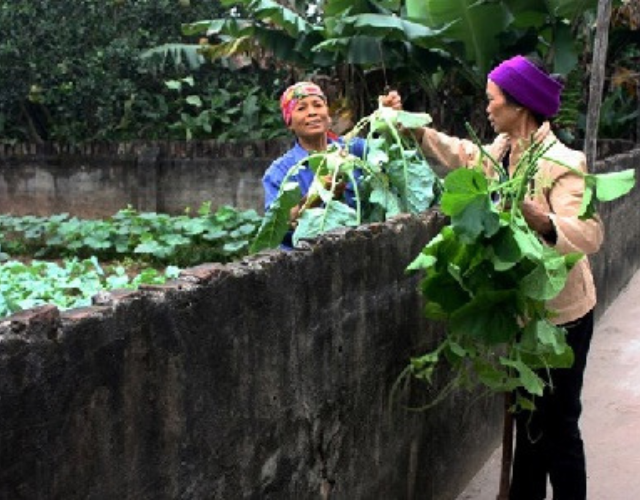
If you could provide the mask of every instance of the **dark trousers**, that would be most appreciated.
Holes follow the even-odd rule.
[[[555,369],[551,371],[552,389],[547,388],[543,396],[535,400],[536,408],[533,412],[522,411],[515,415],[516,427],[516,446],[514,456],[510,500],[540,500],[546,497],[547,475],[551,482],[554,500],[586,500],[586,468],[584,448],[579,427],[579,420],[582,408],[581,401],[581,392],[583,384],[583,376],[594,327],[593,312],[591,311],[580,319],[564,326],[567,331],[567,341],[574,351],[574,365],[569,369]]]

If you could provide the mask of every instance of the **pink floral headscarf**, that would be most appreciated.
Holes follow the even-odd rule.
[[[283,93],[280,99],[280,105],[284,121],[287,126],[291,123],[292,112],[300,99],[311,96],[318,96],[326,101],[326,97],[321,88],[317,85],[311,82],[303,81],[294,84],[287,88]]]

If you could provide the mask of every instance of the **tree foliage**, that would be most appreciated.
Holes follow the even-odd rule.
[[[174,43],[197,44],[197,39],[181,34],[181,23],[223,13],[218,2],[163,0],[9,0],[0,3],[0,132],[2,141],[41,141],[50,140],[74,143],[91,140],[106,140],[138,138],[165,138],[214,137],[226,133],[227,138],[246,137],[249,129],[260,130],[252,123],[235,126],[239,120],[273,115],[273,73],[262,74],[249,67],[241,71],[231,71],[228,64],[209,64],[196,71],[187,59],[173,60],[171,64],[153,64],[154,58],[143,60],[140,54],[154,47]],[[165,85],[166,80],[180,80],[190,75],[194,85],[177,88]],[[200,96],[200,105],[187,99],[192,95]]]
[[[515,53],[538,54],[555,72],[567,75],[578,68],[584,74],[584,55],[597,0],[488,0],[327,0],[319,2],[311,15],[309,9],[303,10],[294,2],[276,2],[272,0],[222,0],[230,10],[223,18],[205,20],[185,25],[185,34],[208,33],[211,41],[201,52],[212,59],[231,57],[240,53],[274,59],[289,66],[293,79],[323,73],[340,82],[341,88],[337,96],[348,101],[353,115],[363,116],[375,108],[375,96],[388,87],[400,88],[412,107],[428,111],[440,127],[456,133],[464,133],[463,117],[468,118],[482,137],[486,129],[483,108],[477,104],[482,101],[487,72],[499,61]],[[579,115],[573,110],[564,114],[564,124],[575,126]],[[572,100],[569,104],[576,107],[582,101]],[[575,80],[581,87],[585,82]]]

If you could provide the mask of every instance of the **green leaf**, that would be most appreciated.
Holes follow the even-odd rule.
[[[382,207],[387,218],[392,217],[401,213],[402,213],[401,203],[398,196],[383,185],[377,184],[371,192],[368,201],[372,204]]]
[[[509,380],[507,373],[503,370],[497,368],[482,358],[474,360],[474,368],[480,382],[495,391],[504,391],[512,389],[514,388],[507,385]]]
[[[407,266],[407,271],[416,271],[424,269],[431,267],[435,264],[437,260],[434,256],[421,253]]]
[[[472,201],[479,196],[487,195],[488,189],[488,185],[484,176],[480,173],[470,169],[459,168],[451,172],[445,177],[444,184],[445,191],[441,203],[443,212],[448,215],[453,216],[457,215],[463,212]]]
[[[191,105],[197,107],[202,107],[203,105],[202,99],[197,95],[191,95],[186,98],[186,102]]]
[[[395,40],[405,42],[411,42],[424,47],[434,46],[442,30],[434,30],[422,24],[403,19],[401,17],[384,14],[370,13],[364,13],[343,18],[341,21],[343,25],[341,34],[351,36],[363,36],[374,37],[380,40]]]
[[[483,175],[475,170],[461,168],[453,171],[445,177],[444,186],[445,190],[441,202],[441,206],[444,213],[451,216],[452,227],[465,241],[470,242],[475,240],[482,235],[489,238],[498,231],[500,226],[499,216],[491,200],[486,180]]]
[[[470,296],[468,292],[463,288],[455,277],[448,273],[442,273],[434,272],[429,274],[421,281],[421,286],[422,294],[429,303],[433,303],[438,305],[438,314],[445,313],[449,315],[464,308],[469,302]]]
[[[426,210],[433,204],[435,197],[434,188],[436,180],[436,175],[419,153],[410,152],[411,156],[389,162],[386,166],[386,170],[394,187],[398,192],[400,200],[400,208],[402,212],[411,213],[420,213]]]
[[[508,341],[515,338],[520,329],[517,320],[517,316],[514,307],[516,292],[508,290],[506,291],[488,291],[480,293],[469,302],[460,308],[452,315],[450,327],[452,334],[460,336],[470,336],[488,345],[493,345]]]
[[[635,184],[635,169],[628,169],[620,172],[601,174],[595,174],[596,198],[600,201],[610,201],[616,199],[625,195],[631,191]]]
[[[577,16],[582,15],[588,10],[595,11],[597,7],[597,0],[548,0],[548,3],[551,13],[557,17],[564,18],[571,20],[575,19]]]
[[[501,228],[495,236],[491,239],[489,244],[491,251],[490,253],[493,264],[496,270],[503,271],[511,268],[523,259],[523,253],[510,226],[507,225]]]
[[[431,116],[427,113],[421,113],[411,112],[400,110],[397,113],[396,122],[404,128],[411,129],[428,126],[432,121]]]
[[[542,396],[544,389],[544,383],[540,377],[526,364],[519,360],[508,359],[503,357],[500,360],[503,365],[516,369],[518,373],[521,384],[529,393],[538,396]]]
[[[258,231],[250,247],[250,252],[254,253],[267,248],[277,248],[281,243],[290,226],[290,221],[289,216],[291,209],[301,200],[301,193],[299,184],[291,182],[283,185],[279,195],[273,203],[265,215],[263,222]]]
[[[298,245],[301,239],[310,239],[314,238],[318,235],[337,228],[357,225],[357,214],[355,210],[344,203],[336,200],[327,202],[325,207],[321,208],[311,208],[304,211],[298,221],[298,225],[294,233],[293,238],[294,247]]]
[[[565,286],[568,273],[564,257],[547,248],[545,258],[539,262],[533,270],[527,275],[523,277],[520,283],[520,289],[524,295],[536,300],[549,300],[557,296]]]
[[[463,43],[464,49],[464,57],[469,61],[474,61],[481,73],[487,74],[491,63],[500,49],[500,35],[507,27],[511,21],[510,12],[503,3],[481,2],[474,0],[407,0],[406,9],[408,18],[434,29],[448,26],[442,36],[448,36]]]
[[[301,34],[307,32],[312,31],[313,27],[301,16],[292,10],[280,4],[273,0],[255,0],[251,2],[251,10],[257,19],[266,20],[283,28],[288,35],[292,37],[296,37]]]

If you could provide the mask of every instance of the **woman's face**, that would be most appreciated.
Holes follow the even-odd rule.
[[[292,112],[289,128],[299,137],[307,138],[325,134],[329,129],[331,121],[327,104],[324,99],[318,96],[309,96],[299,100]]]
[[[514,105],[508,102],[500,87],[490,80],[487,83],[486,92],[488,103],[486,110],[489,120],[493,128],[496,133],[508,133],[514,130],[516,125],[523,118],[523,108]]]

